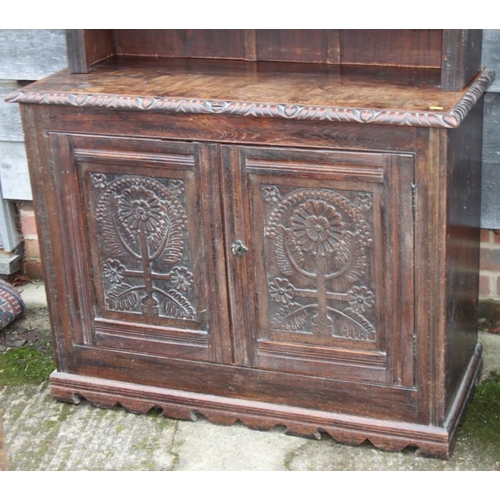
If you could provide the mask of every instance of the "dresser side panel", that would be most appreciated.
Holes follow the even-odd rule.
[[[446,396],[446,414],[449,411],[463,378],[468,364],[475,351],[477,343],[477,308],[479,277],[479,243],[481,196],[481,149],[483,100],[481,99],[459,129],[446,132],[447,193],[446,256],[446,372],[445,376]]]

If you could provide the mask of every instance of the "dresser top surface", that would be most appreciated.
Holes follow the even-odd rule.
[[[73,105],[85,107],[108,107],[191,113],[215,113],[239,115],[268,116],[292,119],[343,121],[421,126],[456,127],[487,87],[493,77],[488,71],[478,76],[469,88],[459,91],[441,91],[439,84],[440,76],[438,70],[428,69],[368,67],[360,66],[343,67],[322,65],[262,63],[230,61],[162,58],[115,57],[94,66],[89,74],[71,74],[65,70],[22,89],[7,99],[14,102]]]

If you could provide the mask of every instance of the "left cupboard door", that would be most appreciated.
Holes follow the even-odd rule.
[[[72,328],[72,343],[182,359],[231,363],[227,294],[225,280],[220,193],[217,180],[219,173],[218,151],[215,146],[157,140],[59,134],[50,134],[53,192],[58,209],[55,215],[60,236],[65,240],[62,269],[67,291]]]

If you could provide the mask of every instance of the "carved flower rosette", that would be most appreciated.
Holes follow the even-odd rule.
[[[94,174],[92,178],[94,188],[98,190],[96,216],[104,306],[106,310],[133,313],[152,318],[157,316],[196,321],[196,313],[193,303],[193,289],[194,283],[187,240],[186,213],[180,199],[183,192],[183,183],[179,180],[159,180],[147,177],[127,175],[115,176]]]
[[[268,207],[265,230],[266,242],[266,254],[270,263],[267,275],[268,284],[270,329],[276,331],[300,333],[325,339],[335,337],[367,341],[376,341],[375,320],[375,309],[376,299],[373,282],[371,264],[373,242],[371,194],[323,189],[294,189],[266,185],[262,190],[263,199]]]

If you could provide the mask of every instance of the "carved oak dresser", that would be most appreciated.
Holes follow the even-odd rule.
[[[479,67],[482,30],[68,30],[69,69],[17,91],[8,98],[22,106],[58,367],[50,378],[53,397],[76,402],[82,397],[104,408],[119,404],[132,411],[145,412],[156,406],[173,418],[190,419],[200,413],[214,423],[230,424],[238,420],[257,430],[283,424],[289,433],[319,438],[321,431],[344,443],[357,444],[367,440],[383,450],[399,450],[412,445],[425,455],[449,458],[456,429],[479,373],[481,354],[476,332],[482,115],[482,95],[494,76]]]

